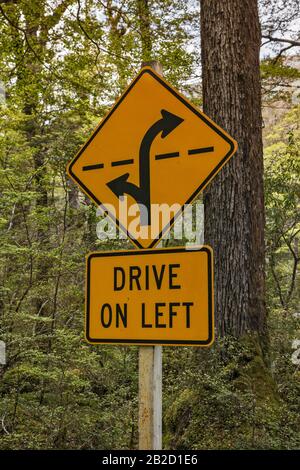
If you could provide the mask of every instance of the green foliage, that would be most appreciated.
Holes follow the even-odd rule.
[[[0,236],[1,279],[0,316],[0,339],[6,342],[7,364],[0,367],[0,449],[55,448],[134,448],[137,444],[137,348],[88,346],[83,337],[83,319],[85,256],[90,250],[128,247],[128,242],[115,242],[105,245],[96,239],[96,210],[66,177],[66,165],[84,142],[89,134],[140,68],[143,57],[143,40],[136,0],[125,2],[68,1],[64,2],[21,2],[1,3],[1,18],[0,79],[5,85],[7,101],[0,106],[0,185],[1,189]],[[186,46],[191,38],[190,24],[193,19],[185,2],[151,2],[149,14],[151,26],[151,57],[162,61],[167,77],[180,87],[189,75],[194,62],[194,54],[187,52]]]
[[[291,88],[294,81],[300,78],[300,71],[296,68],[288,64],[285,57],[281,57],[277,59],[269,58],[263,60],[260,65],[261,71],[262,85],[264,93],[264,101],[268,102],[268,103],[281,100],[284,102],[291,102]]]
[[[286,65],[285,64],[283,59],[275,61],[271,59],[265,59],[261,64],[261,73],[262,79],[283,79],[292,80],[300,78],[300,71],[293,67]]]
[[[266,199],[267,235],[267,260],[270,303],[275,304],[279,302],[284,309],[296,309],[299,304],[299,286],[297,282],[299,257],[300,209],[300,185],[299,181],[300,167],[300,134],[298,126],[300,115],[300,107],[296,106],[288,112],[278,126],[273,129],[271,134],[266,137],[267,144],[265,152],[265,177]]]
[[[181,89],[186,89],[186,81],[199,66],[199,54],[193,45],[199,35],[198,2],[166,0],[148,1],[150,43],[146,42],[137,0],[99,2],[92,0],[54,2],[21,0],[17,2],[0,2],[0,79],[5,85],[7,101],[0,104],[0,277],[0,339],[6,342],[7,364],[0,367],[0,449],[102,449],[137,448],[137,349],[133,347],[88,346],[83,337],[83,315],[85,256],[90,250],[117,249],[130,246],[127,241],[112,241],[106,244],[96,239],[97,219],[94,208],[66,177],[66,165],[84,142],[89,134],[140,67],[142,60],[155,59],[162,62],[166,78]],[[295,244],[299,227],[299,130],[294,124],[299,118],[299,108],[294,108],[268,138],[266,158],[267,245],[273,271],[268,263],[269,323],[271,370],[265,363],[257,340],[251,337],[240,341],[228,338],[206,351],[189,348],[166,348],[164,356],[164,420],[165,446],[176,448],[299,448],[299,415],[299,375],[291,360],[291,342],[297,331],[296,321],[289,313],[296,308],[299,288],[292,284]],[[296,79],[295,71],[266,61],[262,66],[263,78],[275,84],[280,79]]]
[[[299,416],[296,411],[299,407],[299,376],[290,360],[291,352],[291,337],[293,337],[295,322],[290,318],[282,320],[277,311],[270,319],[272,338],[270,348],[272,359],[271,369],[264,363],[258,340],[252,335],[239,340],[229,337],[217,343],[209,350],[194,351],[186,347],[184,351],[169,349],[166,354],[165,360],[168,373],[164,392],[165,414],[165,448],[194,449],[296,449],[300,446],[299,426]]]

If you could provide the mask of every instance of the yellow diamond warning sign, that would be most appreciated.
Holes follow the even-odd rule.
[[[204,188],[234,153],[237,147],[236,142],[210,119],[181,95],[170,85],[150,68],[144,68],[130,85],[108,114],[101,122],[87,142],[68,166],[68,172],[71,177],[92,200],[105,211],[139,248],[150,248],[154,246],[182,212],[184,205],[190,203]]]
[[[90,254],[87,258],[86,307],[86,338],[91,343],[188,345],[209,346],[213,341],[213,284],[212,249],[204,245],[189,251],[180,247],[155,250],[126,251],[122,252],[99,252]]]

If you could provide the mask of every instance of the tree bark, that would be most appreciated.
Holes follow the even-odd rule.
[[[142,50],[142,61],[150,61],[152,53],[152,48],[151,25],[151,17],[149,4],[149,0],[137,0],[137,8],[140,34]]]
[[[237,140],[239,147],[238,151],[209,186],[204,195],[205,213],[205,241],[213,247],[215,258],[215,305],[217,330],[220,335],[231,334],[238,337],[250,329],[265,334],[266,322],[265,293],[265,257],[264,234],[265,217],[264,212],[262,123],[261,110],[261,92],[259,58],[261,34],[256,0],[201,0],[201,32],[203,83],[203,111]]]

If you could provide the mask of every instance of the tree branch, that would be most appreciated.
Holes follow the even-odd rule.
[[[292,46],[300,46],[300,41],[296,40],[282,38],[274,37],[270,35],[262,35],[262,38],[266,39],[271,42],[276,42],[287,43],[291,45]]]
[[[5,425],[5,420],[6,414],[5,412],[1,419],[1,425],[4,432],[9,435],[10,434],[7,429]]]
[[[282,48],[284,49],[281,49],[277,56],[274,58],[273,63],[276,64],[276,63],[281,57],[283,53],[292,48],[296,46],[293,45],[292,44],[288,45],[289,46]]]
[[[57,25],[65,12],[70,5],[76,1],[74,0],[67,0],[63,1],[56,7],[51,15],[46,15],[45,20],[47,24],[47,29],[48,31]]]
[[[45,62],[37,53],[35,49],[31,44],[31,41],[29,41],[28,35],[26,30],[17,24],[13,21],[11,19],[7,14],[1,5],[2,0],[0,0],[0,13],[9,25],[16,30],[22,32],[28,49],[32,52],[37,61],[51,73],[59,80],[64,80],[76,86],[80,86],[82,89],[87,90],[83,83],[78,83],[68,77],[59,74],[54,67],[48,66]]]
[[[283,308],[285,309],[286,306],[285,303],[282,292],[280,283],[275,269],[275,263],[274,256],[272,253],[270,256],[270,266],[271,270],[275,283],[277,289],[277,293],[279,297],[280,302]]]
[[[95,61],[95,63],[97,63],[98,57],[101,52],[103,52],[109,55],[113,56],[117,58],[122,59],[123,58],[119,55],[113,52],[109,51],[98,44],[91,36],[87,31],[83,25],[83,24],[80,18],[81,7],[81,3],[80,0],[77,0],[78,5],[77,12],[76,16],[79,28],[80,28],[84,35],[97,49],[97,53]]]

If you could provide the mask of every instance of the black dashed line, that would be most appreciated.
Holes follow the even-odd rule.
[[[85,171],[93,170],[96,169],[100,169],[104,168],[104,164],[102,163],[98,164],[83,166],[82,170]]]
[[[129,164],[133,164],[134,163],[134,159],[127,159],[125,160],[121,160],[112,162],[111,165],[112,167],[117,166],[125,165]]]
[[[157,160],[170,158],[179,157],[180,155],[180,153],[178,152],[171,152],[173,153],[160,154],[156,155],[155,158]]]
[[[205,147],[196,149],[192,149],[188,150],[188,155],[192,155],[206,153],[212,152],[214,151],[214,147],[212,146],[210,147]]]

